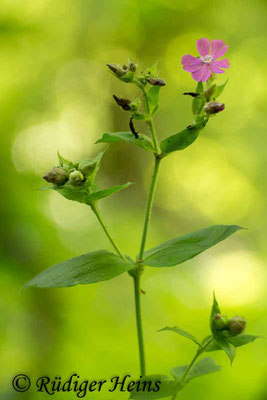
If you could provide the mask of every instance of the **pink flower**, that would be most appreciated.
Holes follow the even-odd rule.
[[[195,81],[200,81],[204,82],[208,80],[212,73],[216,73],[221,74],[225,72],[223,69],[229,68],[229,63],[228,59],[217,60],[225,54],[229,46],[225,45],[224,41],[220,40],[214,40],[210,43],[209,39],[203,38],[197,41],[197,48],[199,53],[202,57],[194,57],[190,55],[183,55],[181,62],[185,71],[190,72],[192,76]]]

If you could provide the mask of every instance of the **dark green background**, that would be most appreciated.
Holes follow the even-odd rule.
[[[229,46],[230,71],[221,80],[228,76],[229,82],[222,97],[226,105],[225,111],[211,120],[196,143],[185,151],[173,154],[162,163],[151,226],[149,231],[148,246],[153,246],[172,237],[216,223],[242,225],[248,228],[197,258],[177,267],[166,269],[147,268],[142,286],[146,293],[143,297],[143,307],[148,373],[166,373],[174,366],[188,362],[194,351],[193,344],[171,333],[156,333],[163,326],[176,324],[200,337],[208,334],[208,317],[214,288],[223,310],[229,315],[244,314],[248,320],[247,333],[266,335],[266,236],[266,195],[267,139],[266,134],[267,4],[264,0],[243,1],[105,0],[11,0],[2,0],[0,11],[0,86],[1,234],[0,307],[1,314],[0,339],[0,399],[31,399],[48,398],[33,392],[16,395],[11,388],[11,378],[19,372],[28,373],[32,380],[44,374],[67,377],[74,371],[84,378],[105,378],[129,372],[138,378],[138,366],[132,283],[127,274],[103,284],[55,290],[29,289],[19,296],[19,291],[23,284],[43,269],[58,262],[89,251],[110,247],[89,207],[66,200],[55,192],[35,190],[45,185],[41,179],[43,173],[56,163],[57,149],[67,158],[76,159],[96,154],[103,146],[93,144],[105,132],[127,129],[128,116],[115,105],[111,95],[131,97],[137,93],[135,88],[118,81],[105,69],[106,62],[125,62],[129,56],[143,68],[159,60],[160,76],[168,82],[161,92],[161,107],[155,121],[160,138],[179,131],[191,122],[191,100],[181,94],[194,89],[195,84],[189,74],[182,70],[180,60],[183,54],[196,54],[196,38],[223,39]],[[123,250],[134,257],[139,245],[145,204],[152,167],[152,156],[126,144],[114,144],[106,154],[98,180],[101,187],[135,181],[136,185],[101,202],[101,211]],[[181,399],[230,400],[266,400],[266,342],[262,340],[238,350],[237,358],[232,367],[223,353],[212,354],[223,367],[221,372],[192,382],[181,394]],[[103,393],[88,395],[93,400],[127,399],[126,393]],[[75,398],[74,395],[59,394],[54,398]],[[143,126],[138,122],[137,129],[142,132]]]

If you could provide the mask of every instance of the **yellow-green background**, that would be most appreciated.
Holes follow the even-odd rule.
[[[266,268],[267,256],[266,197],[267,139],[266,135],[267,3],[263,0],[243,1],[107,0],[2,0],[0,10],[0,125],[1,193],[0,348],[0,400],[48,398],[33,391],[17,395],[11,388],[11,379],[18,372],[28,373],[32,380],[44,374],[66,378],[75,371],[83,378],[107,378],[117,374],[129,373],[138,378],[138,365],[132,283],[127,274],[105,283],[64,289],[39,290],[29,289],[20,295],[19,291],[23,284],[42,269],[68,258],[98,249],[111,248],[90,209],[83,205],[68,201],[54,192],[35,190],[45,185],[40,176],[56,163],[57,149],[67,158],[76,159],[96,154],[102,147],[93,143],[105,132],[127,130],[128,116],[113,103],[112,94],[129,97],[136,95],[136,89],[115,79],[104,66],[108,62],[125,62],[129,56],[143,68],[159,60],[160,76],[168,82],[161,92],[161,108],[155,119],[158,133],[161,139],[180,130],[191,122],[191,100],[181,94],[194,89],[195,85],[190,75],[182,70],[180,60],[183,54],[196,54],[196,38],[224,39],[229,46],[230,71],[219,78],[223,81],[228,76],[230,80],[221,100],[227,105],[225,111],[211,120],[199,139],[187,150],[173,154],[162,164],[148,240],[149,247],[175,236],[217,223],[242,225],[248,228],[197,258],[177,267],[166,269],[147,268],[141,287],[147,292],[142,299],[148,373],[166,373],[174,366],[188,362],[194,351],[194,345],[175,334],[156,332],[165,325],[178,325],[200,337],[209,334],[208,320],[213,288],[224,311],[229,315],[242,314],[248,318],[248,333],[266,335]],[[101,187],[135,181],[136,185],[101,202],[101,209],[104,217],[121,247],[133,257],[137,252],[152,165],[152,156],[128,145],[114,144],[106,154],[98,180]],[[236,360],[231,368],[224,353],[211,354],[223,367],[222,372],[193,381],[181,394],[181,399],[263,400],[267,398],[266,374],[267,370],[266,341],[260,341],[238,350]],[[87,395],[92,399],[127,399],[127,393],[104,393]],[[54,398],[76,398],[74,394],[61,393]],[[137,122],[138,131],[146,129]]]

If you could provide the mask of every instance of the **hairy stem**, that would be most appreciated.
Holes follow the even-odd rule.
[[[212,336],[205,344],[204,346],[198,348],[198,349],[190,364],[188,366],[180,382],[180,386],[184,383],[187,377],[195,363],[199,357],[205,350],[210,344],[213,340]],[[172,398],[172,400],[176,400],[179,390],[176,392],[175,392]]]
[[[120,249],[116,244],[109,231],[102,218],[96,205],[92,205],[91,207],[97,218],[105,233],[111,243],[113,247],[116,251],[119,256],[125,261],[127,261],[126,257],[124,255]]]

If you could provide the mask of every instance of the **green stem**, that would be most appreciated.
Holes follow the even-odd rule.
[[[127,261],[126,257],[124,255],[120,249],[116,244],[102,218],[96,205],[92,205],[91,207],[96,216],[104,231],[109,240],[119,256],[125,261]]]
[[[140,265],[139,268],[137,262],[137,267],[133,276],[134,280],[135,298],[136,321],[137,329],[138,340],[140,361],[140,369],[141,375],[145,376],[145,356],[143,335],[141,314],[140,283],[141,273],[142,271]],[[155,190],[158,173],[159,170],[160,158],[156,157],[155,162],[154,170],[150,187],[147,205],[143,230],[138,259],[138,261],[141,261],[143,257],[145,247],[148,228],[152,207]]]
[[[187,377],[195,363],[199,357],[205,350],[210,344],[213,340],[212,336],[206,343],[204,346],[198,348],[196,354],[187,368],[180,382],[180,386],[184,383]],[[172,400],[175,400],[179,391],[179,390],[176,392],[175,392],[172,398]]]
[[[142,261],[144,253],[149,223],[153,202],[158,174],[161,157],[160,156],[160,150],[157,139],[154,125],[152,117],[150,111],[149,102],[147,97],[147,93],[144,87],[141,86],[144,96],[144,103],[146,112],[149,114],[149,121],[147,122],[150,128],[154,145],[155,153],[155,163],[148,198],[143,229],[138,259],[139,262]],[[146,373],[145,360],[145,355],[143,334],[141,312],[141,301],[140,296],[141,292],[140,285],[141,274],[142,272],[141,268],[137,263],[137,267],[133,276],[134,280],[135,301],[136,321],[138,341],[140,362],[140,372],[143,377]]]
[[[149,115],[150,118],[149,119],[147,122],[147,123],[149,126],[151,132],[155,150],[158,155],[160,154],[160,150],[157,138],[153,120],[150,110],[150,108],[146,90],[145,89],[142,85],[141,88],[141,89],[144,95],[144,102],[146,111]]]
[[[139,348],[140,368],[140,372],[143,377],[146,373],[145,358],[144,341],[143,336],[142,319],[141,314],[141,301],[140,296],[141,292],[140,285],[140,275],[137,270],[134,278],[135,302],[136,322],[138,339]]]
[[[155,191],[157,180],[159,169],[161,159],[160,158],[156,156],[155,159],[154,169],[153,173],[149,192],[147,205],[143,230],[141,242],[138,259],[140,262],[143,258],[144,253],[147,235],[148,227],[151,215],[151,213],[153,202]]]

